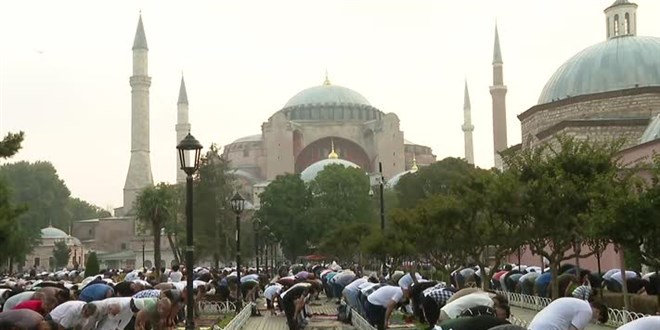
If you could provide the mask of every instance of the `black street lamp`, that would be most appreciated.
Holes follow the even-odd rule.
[[[186,257],[187,303],[186,322],[185,328],[188,330],[195,330],[194,319],[194,306],[193,283],[193,260],[194,256],[193,233],[193,211],[192,207],[193,199],[193,175],[199,168],[200,157],[202,146],[199,141],[194,138],[189,132],[186,137],[177,145],[181,168],[187,175],[186,180]]]
[[[237,192],[236,192],[230,201],[232,209],[236,215],[236,271],[238,280],[236,294],[237,298],[236,307],[236,311],[239,312],[242,308],[241,294],[240,285],[240,277],[241,279],[240,270],[241,261],[240,254],[240,216],[244,209],[245,205],[245,201],[243,197]]]
[[[384,190],[385,180],[383,175],[382,166],[382,162],[379,162],[379,175],[378,179],[379,189],[379,199],[380,217],[380,221],[381,233],[384,237],[385,233],[385,217],[384,194]],[[385,255],[383,257],[383,263],[381,267],[381,271],[385,276],[384,272],[386,267],[386,261],[387,259]],[[369,193],[369,197],[373,197],[374,193],[370,187]]]
[[[142,247],[142,268],[144,269],[146,267],[145,260],[145,239],[144,235],[141,239]]]
[[[254,218],[253,222],[254,228],[254,236],[255,252],[256,266],[257,274],[260,274],[259,267],[260,266],[259,255],[260,250],[259,245],[259,233],[261,222],[258,218]]]

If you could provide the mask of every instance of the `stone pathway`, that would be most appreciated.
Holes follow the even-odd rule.
[[[283,313],[276,316],[271,316],[265,309],[265,303],[260,298],[258,307],[263,316],[254,316],[249,319],[243,328],[246,330],[289,330],[286,322],[286,318]],[[337,321],[336,318],[319,317],[313,316],[308,325],[305,329],[314,330],[354,330],[355,328]],[[334,300],[328,301],[324,297],[321,300],[315,301],[310,306],[313,314],[329,315],[337,315],[337,306]]]

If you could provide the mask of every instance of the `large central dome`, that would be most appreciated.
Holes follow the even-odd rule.
[[[308,88],[298,93],[294,96],[285,104],[284,108],[295,106],[306,105],[329,104],[347,104],[370,105],[370,104],[366,98],[357,92],[348,88],[327,83],[319,86]]]
[[[554,74],[546,84],[538,100],[538,104],[543,104],[574,96],[646,86],[660,86],[660,38],[651,37],[621,36],[589,47],[578,53],[562,65]]]

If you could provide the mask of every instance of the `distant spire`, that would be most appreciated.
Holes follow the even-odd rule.
[[[493,64],[502,64],[503,62],[500,47],[499,35],[498,32],[497,24],[496,22],[495,29],[495,36],[494,47],[493,60]]]
[[[143,49],[148,50],[147,42],[145,33],[142,20],[141,14],[140,14],[137,28],[134,41],[133,50],[138,49]]]
[[[186,88],[184,78],[182,73],[179,95],[177,104],[188,104],[188,101]]]
[[[334,141],[331,137],[331,151],[328,155],[328,159],[338,159],[339,157],[339,155],[335,152],[334,145]]]
[[[328,72],[326,68],[325,75],[325,81],[324,79],[323,85],[331,85],[331,82],[329,81]]]
[[[471,109],[470,99],[469,94],[468,88],[467,79],[465,80],[464,95],[464,109]]]
[[[416,160],[415,154],[413,152],[413,157],[412,162],[411,171],[414,172],[418,171],[418,166]]]

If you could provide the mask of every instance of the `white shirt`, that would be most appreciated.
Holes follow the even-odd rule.
[[[367,299],[371,304],[384,307],[388,306],[390,302],[394,301],[395,303],[399,303],[403,298],[403,291],[401,287],[393,286],[384,286],[373,292]]]
[[[240,282],[243,283],[247,282],[248,281],[254,281],[258,282],[259,278],[259,275],[255,274],[249,274],[242,277],[241,276]]]
[[[271,285],[265,288],[264,293],[264,297],[269,300],[273,300],[273,297],[281,292],[283,286],[279,284],[273,284],[275,285]]]
[[[618,330],[645,330],[660,329],[660,316],[647,316],[627,323],[616,329]]]
[[[614,280],[623,285],[623,281],[622,277],[621,272],[616,272],[610,276],[610,280]],[[637,273],[636,273],[633,271],[625,271],[626,277],[627,280],[633,278],[637,278]]]
[[[365,293],[367,291],[372,287],[379,283],[375,283],[367,282],[358,286],[358,287],[361,292],[361,293]]]
[[[283,298],[287,295],[287,293],[291,291],[291,289],[299,287],[306,287],[308,288],[312,286],[310,285],[312,284],[303,282],[301,283],[297,283],[284,292],[280,294],[280,297]]]
[[[398,286],[402,289],[408,289],[414,282],[412,276],[409,274],[411,273],[407,273],[401,277],[398,282]],[[423,279],[422,278],[422,277],[419,273],[415,273],[415,277],[419,280]]]
[[[620,269],[610,269],[603,275],[603,279],[608,280],[609,280],[614,273],[619,272],[620,272]]]
[[[54,321],[66,329],[73,328],[77,326],[83,325],[87,319],[83,318],[82,311],[83,306],[87,304],[86,302],[82,301],[72,300],[74,301],[68,301],[61,304],[54,308],[49,314]]]
[[[464,311],[471,308],[479,306],[483,306],[494,307],[494,301],[490,297],[488,293],[484,292],[477,292],[459,298],[447,304],[440,310],[445,313],[448,317],[453,319],[457,317]]]
[[[179,271],[173,271],[169,273],[169,278],[171,282],[179,282],[182,280],[183,274]]]
[[[130,321],[134,314],[131,309],[130,304],[132,297],[114,297],[112,298],[107,298],[103,300],[93,302],[98,307],[97,317],[98,323],[95,329],[100,330],[110,330],[123,329]],[[119,314],[115,315],[108,314],[107,308],[113,304],[117,304],[120,308]]]
[[[591,321],[592,317],[592,310],[590,304],[586,301],[580,299],[569,297],[564,297],[555,300],[538,313],[527,327],[531,330],[565,330],[572,326],[579,330],[585,329]]]
[[[359,290],[359,286],[362,284],[367,282],[367,279],[365,278],[361,278],[357,279],[352,282],[345,287],[344,290],[347,290],[351,292],[356,292]]]

